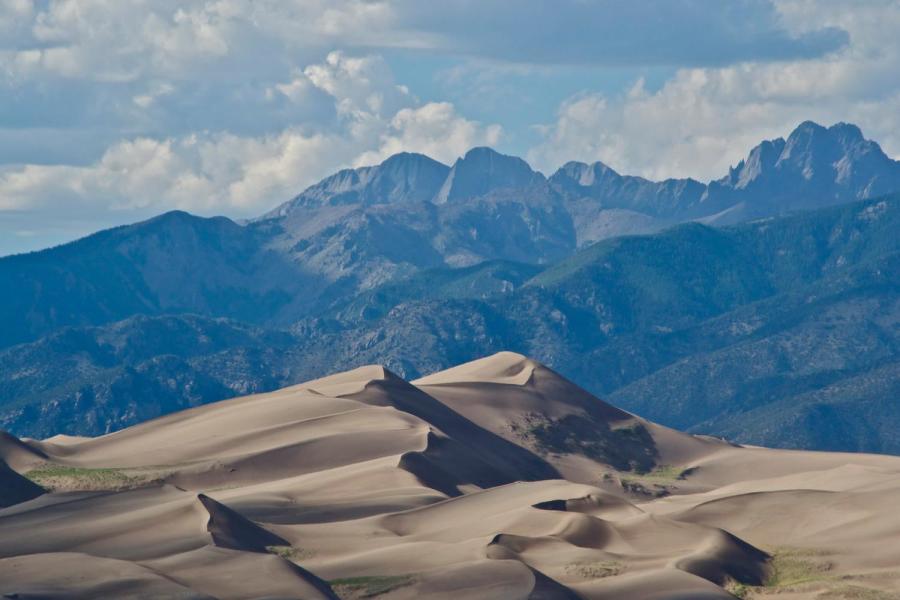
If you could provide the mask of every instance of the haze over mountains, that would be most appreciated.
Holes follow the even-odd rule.
[[[900,452],[900,411],[889,402],[898,392],[897,196],[883,196],[900,189],[900,167],[851,124],[823,127],[806,121],[785,139],[763,142],[722,179],[705,184],[688,179],[657,182],[618,174],[603,164],[568,163],[547,179],[520,159],[477,147],[449,167],[414,153],[393,156],[379,166],[338,172],[257,220],[244,224],[172,213],[41,252],[0,259],[0,286],[17,292],[0,299],[0,426],[19,434],[102,433],[169,411],[242,393],[272,389],[339,369],[377,361],[410,378],[509,347],[533,355],[592,390],[664,424],[736,437],[740,441],[819,448]],[[759,217],[773,220],[735,225]]]

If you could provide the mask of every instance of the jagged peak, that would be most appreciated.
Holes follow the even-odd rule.
[[[457,162],[461,160],[465,161],[483,159],[492,159],[495,157],[499,157],[518,160],[517,161],[525,162],[522,158],[504,154],[488,146],[476,146],[469,149]]]
[[[261,217],[260,220],[287,216],[296,207],[351,203],[375,204],[410,201],[429,201],[451,169],[446,165],[424,154],[408,152],[400,152],[389,157],[377,165],[343,169],[308,187],[297,196]]]
[[[455,162],[442,186],[434,198],[434,203],[441,204],[454,200],[478,197],[496,189],[504,189],[525,187],[545,180],[543,175],[533,170],[527,162],[519,157],[503,154],[491,148],[482,146],[473,148]]]
[[[500,169],[515,170],[521,174],[533,175],[537,174],[525,160],[517,156],[504,154],[492,148],[485,146],[479,146],[471,149],[455,162],[453,167],[455,170],[463,168],[476,169],[493,173]]]
[[[812,120],[806,120],[798,124],[795,128],[789,136],[789,137],[812,134],[827,131],[827,128]]]
[[[859,160],[890,161],[876,142],[866,139],[858,125],[841,121],[827,127],[808,119],[799,124],[786,138],[777,138],[763,141],[752,149],[745,159],[729,170],[729,174],[717,183],[736,189],[746,189],[756,182],[792,172],[807,180],[817,177],[833,177],[836,168],[838,179],[843,180],[853,169],[853,164]],[[779,183],[773,180],[772,185]]]
[[[315,184],[311,185],[307,189],[313,188],[341,174],[352,173],[362,174],[387,168],[410,165],[421,163],[433,164],[439,166],[449,169],[450,167],[422,153],[403,151],[391,155],[379,163],[342,169],[331,175],[324,178]]]
[[[449,170],[448,166],[424,154],[409,152],[400,152],[390,156],[378,164],[343,169],[334,174],[323,179],[307,188],[301,195],[318,188],[326,187],[331,182],[338,180],[346,180],[348,175],[356,175],[356,185],[364,185],[370,181],[379,174],[385,172],[394,172],[407,168],[418,167],[422,165],[431,166],[443,170]]]
[[[812,121],[804,121],[795,128],[787,138],[785,152],[799,145],[816,144],[840,146],[845,149],[849,146],[861,143],[878,145],[874,142],[866,139],[862,131],[857,125],[842,121],[826,127]]]
[[[423,161],[448,166],[425,154],[415,152],[401,151],[390,156],[376,166],[384,166],[396,163],[413,161],[411,162]]]
[[[582,161],[571,160],[568,161],[558,168],[554,175],[558,173],[565,173],[580,172],[590,167],[590,164]]]
[[[576,161],[569,161],[562,166],[551,176],[551,180],[558,181],[564,177],[574,182],[583,187],[590,187],[605,179],[617,179],[621,177],[619,173],[601,161],[596,161],[592,163],[587,163]]]
[[[390,156],[377,165],[358,167],[355,171],[371,179],[372,177],[382,173],[395,173],[399,171],[414,170],[422,168],[431,168],[444,172],[449,171],[449,166],[424,154],[412,152],[400,152]]]
[[[826,127],[812,120],[800,122],[787,136],[762,141],[722,178],[708,184],[686,179],[674,179],[661,182],[622,174],[600,161],[589,163],[577,161],[566,162],[549,179],[558,192],[592,195],[598,194],[618,206],[628,194],[637,194],[641,199],[637,210],[676,212],[682,206],[716,197],[724,210],[728,205],[727,190],[744,190],[762,179],[771,180],[767,185],[780,185],[782,174],[799,174],[806,180],[827,180],[837,168],[840,181],[851,181],[855,172],[870,173],[882,168],[881,164],[891,160],[875,142],[865,139],[859,127],[851,123],[838,122]],[[392,155],[377,165],[342,170],[310,187],[294,199],[261,218],[284,217],[296,207],[313,207],[342,204],[378,204],[410,201],[440,204],[485,196],[497,192],[504,193],[546,183],[547,179],[519,157],[502,153],[488,146],[476,146],[448,166],[420,153],[402,152]],[[854,166],[863,160],[868,161],[861,172]]]
[[[861,129],[856,124],[841,121],[829,127],[829,132],[840,134],[847,138],[852,139],[863,140],[865,139]]]

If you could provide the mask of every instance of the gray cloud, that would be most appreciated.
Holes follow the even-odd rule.
[[[114,0],[0,1],[0,129],[94,129],[103,140],[114,130],[125,136],[167,137],[195,131],[226,131],[242,135],[272,134],[297,125],[315,131],[333,131],[343,125],[330,96],[314,88],[300,100],[266,92],[291,78],[295,69],[321,60],[334,48],[365,54],[388,48],[533,64],[622,65],[716,65],[748,60],[763,61],[816,56],[840,47],[848,38],[843,30],[827,23],[798,32],[787,31],[771,3],[763,0],[653,0],[637,2],[610,0],[452,0],[440,3],[409,0],[159,0],[135,4]],[[0,163],[31,162],[36,144],[31,142],[20,150],[0,148]],[[48,157],[66,155],[58,148],[46,147]]]
[[[661,65],[700,66],[723,65],[741,61],[766,61],[816,57],[840,48],[848,42],[848,33],[836,27],[825,27],[797,34],[788,31],[771,2],[759,0],[643,0],[639,2],[624,2],[616,0],[523,0],[513,3],[497,0],[459,0],[438,4],[401,0],[394,5],[400,26],[408,31],[431,34],[430,43],[437,49],[521,63],[596,65]]]

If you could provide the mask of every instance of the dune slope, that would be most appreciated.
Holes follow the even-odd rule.
[[[900,499],[900,459],[894,457],[781,451],[743,447],[669,430],[602,402],[539,363],[513,353],[502,353],[408,383],[382,367],[364,367],[266,394],[238,398],[177,413],[98,438],[55,437],[40,441],[0,436],[0,593],[22,598],[164,597],[169,598],[733,598],[783,594],[785,598],[893,598],[900,589],[900,518],[892,508]]]

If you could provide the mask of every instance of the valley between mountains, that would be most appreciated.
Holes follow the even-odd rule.
[[[407,382],[381,366],[367,366],[268,393],[227,400],[179,412],[96,438],[56,436],[42,441],[3,436],[0,446],[0,592],[6,598],[461,598],[756,598],[887,599],[900,597],[900,457],[773,450],[676,432],[606,404],[539,363],[517,354],[505,352]]]

